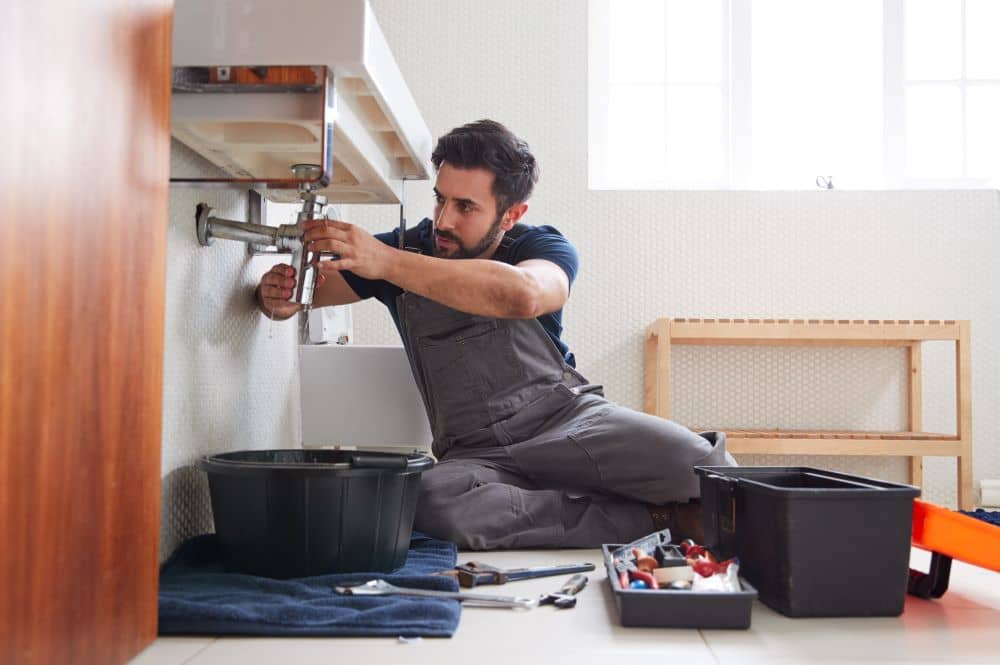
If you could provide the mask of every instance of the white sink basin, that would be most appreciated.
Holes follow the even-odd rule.
[[[333,182],[317,191],[332,203],[400,203],[403,179],[430,179],[432,138],[366,0],[176,0],[174,16],[173,41],[173,67],[226,68],[309,66],[329,68],[333,82]],[[319,163],[320,141],[325,133],[321,96],[319,105],[304,94],[273,92],[226,94],[174,93],[171,116],[172,135],[234,178],[270,180],[289,178],[292,163]],[[294,186],[290,190],[266,190],[264,195],[274,201],[298,201]]]
[[[303,445],[307,447],[339,445],[360,447],[417,450],[429,450],[432,437],[421,397],[414,381],[406,354],[401,346],[327,345],[300,345],[299,354]]]

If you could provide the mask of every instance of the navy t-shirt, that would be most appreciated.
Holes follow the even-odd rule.
[[[578,272],[579,258],[576,249],[558,230],[551,226],[533,226],[521,225],[525,229],[508,246],[504,242],[491,259],[514,265],[529,259],[541,259],[549,261],[564,269],[571,286]],[[401,288],[385,280],[370,280],[345,270],[341,274],[355,293],[362,299],[374,297],[388,307],[397,328],[401,328],[395,299],[403,292]],[[568,364],[575,367],[575,358],[561,338],[562,328],[562,309],[539,317],[538,321],[563,355]],[[415,227],[407,231],[407,241],[410,246],[428,255],[433,255],[432,220],[425,218]],[[392,231],[375,235],[378,240],[393,247],[399,247],[399,228]]]

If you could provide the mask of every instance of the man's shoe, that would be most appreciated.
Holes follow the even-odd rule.
[[[670,528],[672,541],[676,543],[688,538],[692,539],[696,544],[704,544],[704,533],[701,518],[701,504],[697,499],[686,503],[674,502],[658,506],[649,506],[649,512],[654,525],[654,530],[658,531],[666,528]]]

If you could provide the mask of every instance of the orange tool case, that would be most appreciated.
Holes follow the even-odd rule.
[[[908,592],[924,598],[938,598],[947,590],[952,558],[992,570],[1000,572],[1000,527],[970,516],[919,500],[914,500],[912,531],[912,544],[932,553],[930,570],[926,573],[910,569]]]

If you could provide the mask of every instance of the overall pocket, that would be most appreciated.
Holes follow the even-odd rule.
[[[518,443],[535,437],[547,424],[551,424],[552,419],[562,412],[578,397],[574,392],[564,385],[556,384],[551,390],[544,393],[538,398],[522,407],[513,415],[499,423],[500,427],[508,437],[512,443]]]
[[[491,320],[488,327],[465,331],[455,338],[459,349],[460,361],[464,366],[467,374],[472,381],[483,388],[488,395],[512,389],[524,375],[524,367],[514,348],[511,332],[507,326],[499,325],[496,320]]]

